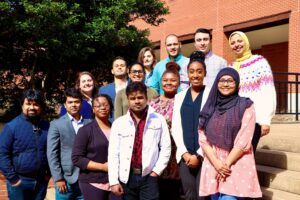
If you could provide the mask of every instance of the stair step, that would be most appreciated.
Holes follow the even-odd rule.
[[[273,150],[263,149],[257,149],[255,156],[256,163],[262,165],[274,167],[284,169],[300,172],[300,155],[299,153],[287,152]]]
[[[263,200],[300,200],[300,195],[287,192],[270,188],[262,187],[261,188],[263,195]]]
[[[257,165],[257,167],[258,175],[261,186],[284,191],[293,193],[298,194],[300,195],[300,172],[295,171],[287,170],[271,167],[261,165]]]
[[[271,130],[270,134],[261,138],[259,144],[258,143],[258,148],[265,149],[270,149],[280,151],[299,153],[300,153],[300,124],[298,123],[296,124],[272,124],[271,126]]]

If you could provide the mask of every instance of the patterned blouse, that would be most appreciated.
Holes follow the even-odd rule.
[[[176,160],[176,146],[171,134],[172,117],[174,104],[174,97],[173,99],[163,100],[159,97],[154,97],[149,103],[149,105],[155,109],[157,113],[159,113],[163,116],[165,117],[170,132],[172,148],[170,160],[167,167],[166,168],[160,177],[166,179],[180,179],[179,173],[179,169]]]

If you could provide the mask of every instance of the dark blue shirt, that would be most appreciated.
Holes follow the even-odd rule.
[[[199,149],[198,134],[199,114],[200,112],[204,88],[201,90],[199,94],[194,101],[192,100],[191,89],[192,88],[189,88],[183,101],[180,112],[181,112],[181,119],[182,123],[183,135],[184,143],[189,153],[194,154],[196,154],[197,150]]]

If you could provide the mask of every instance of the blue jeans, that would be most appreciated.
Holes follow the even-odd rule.
[[[46,195],[48,183],[48,180],[44,179],[44,177],[41,177],[37,179],[20,176],[19,177],[22,183],[18,186],[12,186],[7,180],[7,186],[8,196],[10,200],[44,200],[44,199]]]
[[[245,199],[241,197],[237,197],[224,194],[220,193],[216,193],[218,194],[211,195],[211,200],[243,200]]]
[[[76,183],[72,184],[66,183],[67,185],[67,192],[65,193],[60,193],[57,186],[55,186],[56,194],[55,193],[56,200],[82,200],[84,199],[80,189],[79,187],[78,180]]]
[[[140,175],[136,175],[130,174],[127,184],[122,184],[122,186],[124,190],[124,200],[157,200],[159,199],[158,178],[159,177],[153,177],[148,175],[143,177]]]

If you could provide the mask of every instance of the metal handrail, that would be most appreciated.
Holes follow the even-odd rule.
[[[299,121],[299,88],[300,73],[292,72],[273,72],[274,76],[274,81],[276,89],[277,95],[277,100],[278,104],[277,105],[276,114],[291,114],[295,115],[296,121]],[[278,75],[282,77],[277,77]]]

